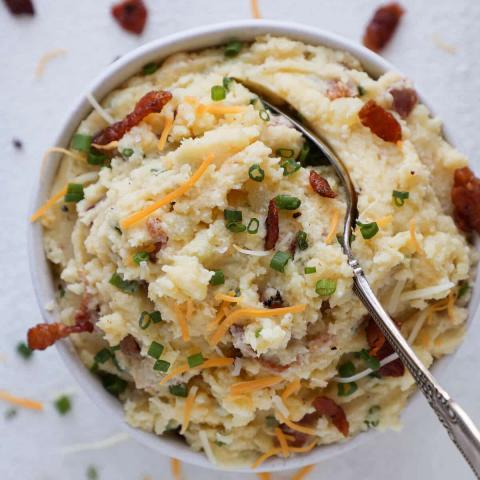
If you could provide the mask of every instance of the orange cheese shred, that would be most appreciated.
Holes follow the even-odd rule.
[[[327,245],[331,243],[334,238],[335,237],[339,221],[340,216],[338,211],[336,211],[333,216],[332,219],[330,226],[329,233],[328,232],[326,239],[325,237],[325,242]]]
[[[43,404],[37,401],[32,400],[27,398],[18,397],[13,395],[8,392],[4,391],[0,391],[0,399],[12,404],[25,408],[39,411],[43,411]]]
[[[261,17],[259,8],[258,4],[258,0],[251,0],[251,9],[253,18],[258,19],[262,18]]]
[[[271,376],[254,380],[235,383],[231,385],[230,389],[230,393],[233,395],[248,393],[261,389],[270,387],[282,382],[284,377],[278,376]]]
[[[304,467],[299,470],[293,475],[292,480],[302,480],[314,469],[315,465],[309,465]]]
[[[257,473],[257,478],[260,480],[271,480],[271,473],[267,472]]]
[[[243,318],[254,317],[262,317],[281,316],[290,313],[300,313],[304,311],[307,305],[303,304],[297,304],[297,305],[272,309],[264,309],[244,308],[236,310],[229,314],[216,330],[210,339],[210,343],[213,345],[217,345],[221,339],[227,332],[231,325],[232,325],[237,321]]]
[[[301,383],[300,379],[297,379],[288,384],[281,396],[282,400],[285,400],[290,396],[295,393],[299,391],[301,387]]]
[[[416,232],[415,227],[416,227],[415,223],[415,219],[410,220],[410,228],[409,226],[410,236],[410,243],[416,251],[418,254],[423,255],[425,254],[421,246],[418,241],[417,237],[416,236]]]
[[[215,317],[208,325],[208,329],[211,330],[217,326],[223,319],[223,318],[227,316],[228,312],[228,306],[224,303],[222,303]]]
[[[387,226],[392,222],[393,218],[393,216],[391,215],[387,215],[376,220],[377,225],[381,228],[385,228]]]
[[[182,479],[181,468],[181,464],[180,460],[173,458],[171,458],[171,470],[174,480],[180,480]]]
[[[44,215],[52,206],[65,196],[67,192],[68,186],[65,186],[64,188],[54,195],[48,200],[30,217],[30,222],[34,222]]]
[[[127,229],[144,219],[158,209],[168,204],[184,194],[193,187],[193,186],[205,172],[214,159],[213,154],[208,154],[199,167],[190,178],[182,185],[162,198],[156,201],[152,204],[133,214],[121,220],[120,225],[123,229]]]
[[[236,114],[244,112],[248,108],[245,106],[232,105],[210,104],[205,105],[201,104],[197,108],[197,114],[201,114],[199,111],[199,107],[204,107],[204,111],[215,115],[232,114]]]
[[[280,428],[276,427],[275,430],[275,434],[279,443],[282,453],[283,457],[288,457],[289,453],[289,449],[287,441],[284,434]]]
[[[177,321],[180,327],[182,338],[186,342],[190,340],[190,336],[187,321],[186,316],[180,307],[175,303],[173,307]],[[187,305],[187,310],[188,308],[188,303]]]
[[[165,120],[164,128],[163,129],[160,138],[158,142],[158,150],[161,151],[164,149],[167,141],[168,136],[172,130],[174,119],[173,115],[169,115]]]
[[[234,358],[223,357],[219,357],[206,360],[202,364],[197,366],[192,369],[203,369],[219,367],[224,367],[231,366],[234,362]],[[178,375],[187,372],[191,368],[187,365],[182,365],[174,370],[169,374],[162,379],[159,384],[162,385]]]
[[[240,297],[235,297],[233,296],[220,293],[219,293],[215,295],[215,298],[218,300],[222,300],[226,302],[233,303],[237,303],[241,301],[243,299]]]
[[[187,429],[190,422],[191,415],[198,390],[198,386],[191,387],[186,400],[185,405],[183,419],[183,424],[180,433],[184,434]]]
[[[251,468],[253,469],[257,468],[262,464],[269,458],[282,452],[280,448],[273,448],[268,451],[262,455],[252,464]]]
[[[310,435],[316,435],[316,431],[314,429],[300,425],[297,424],[291,421],[285,417],[280,413],[277,410],[276,415],[279,420],[293,430]]]

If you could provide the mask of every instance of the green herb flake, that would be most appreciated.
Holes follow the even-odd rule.
[[[116,375],[108,373],[102,373],[101,377],[101,381],[104,388],[112,395],[117,396],[124,392],[126,390],[128,383],[124,380]]]
[[[94,358],[94,362],[98,364],[102,364],[106,362],[112,358],[113,354],[110,348],[104,348],[99,351],[96,354]]]
[[[149,315],[153,323],[156,324],[160,323],[162,320],[162,316],[160,311],[151,311]]]
[[[338,383],[337,386],[337,395],[341,397],[349,396],[350,395],[354,393],[358,388],[357,384],[355,382],[351,382],[349,383]]]
[[[126,148],[122,150],[122,155],[127,158],[131,157],[133,155],[134,151],[132,148]]]
[[[274,199],[275,203],[279,209],[290,210],[295,210],[299,208],[301,204],[301,200],[298,198],[293,196],[287,195],[277,195]]]
[[[320,279],[316,284],[316,286],[315,290],[318,295],[323,296],[323,297],[330,296],[336,291],[336,287],[337,283],[336,280],[324,279]]]
[[[285,148],[284,148],[277,149],[276,154],[276,155],[281,157],[285,159],[292,158],[294,157],[294,150],[292,149]]]
[[[20,342],[17,346],[16,349],[17,353],[21,356],[26,360],[30,359],[33,353],[33,349],[32,351],[24,342]]]
[[[225,99],[226,97],[226,90],[223,86],[217,85],[211,87],[211,99],[214,101],[220,101]]]
[[[168,361],[162,360],[157,360],[154,365],[153,368],[154,370],[163,372],[167,372],[170,367],[170,363]]]
[[[278,421],[274,416],[270,415],[268,416],[266,416],[265,421],[266,426],[269,428],[274,428],[279,426],[279,422]]]
[[[135,264],[140,265],[141,262],[148,262],[149,258],[149,253],[147,252],[142,251],[134,254],[132,258]]]
[[[366,426],[370,428],[376,427],[379,425],[380,421],[380,415],[381,407],[378,405],[374,405],[368,409],[367,415],[364,422],[365,422]]]
[[[307,274],[311,274],[316,273],[316,267],[305,267],[304,269],[304,273]]]
[[[286,159],[280,163],[280,165],[283,170],[283,176],[289,176],[293,174],[298,171],[301,167],[301,164],[293,159]]]
[[[459,285],[457,299],[459,299],[466,295],[471,288],[468,282],[461,282]]]
[[[260,338],[261,333],[262,329],[263,328],[257,328],[255,332],[255,338]]]
[[[67,395],[63,395],[61,396],[55,400],[54,405],[56,409],[60,415],[64,415],[67,413],[71,410],[71,403],[70,399]]]
[[[264,170],[260,167],[260,165],[256,163],[256,164],[251,165],[248,171],[249,178],[257,182],[261,182],[264,180],[265,174]]]
[[[87,475],[87,480],[98,480],[99,478],[99,476],[97,470],[94,466],[89,466],[86,473]]]
[[[145,76],[150,75],[154,73],[158,70],[159,66],[160,65],[156,62],[150,62],[146,64],[145,64],[142,69],[142,74]]]
[[[185,398],[188,396],[188,387],[186,383],[179,383],[181,384],[171,385],[169,387],[169,391],[172,395]]]
[[[344,378],[350,377],[354,375],[356,373],[356,369],[353,363],[354,362],[349,361],[339,366],[338,371],[339,375]]]
[[[209,284],[212,285],[220,285],[225,283],[225,281],[224,272],[221,270],[214,270],[214,274],[213,275],[210,279]]]
[[[67,191],[64,197],[64,201],[68,203],[69,202],[73,202],[75,203],[80,201],[84,199],[84,193],[83,184],[69,183],[67,187]]]
[[[264,121],[264,122],[268,122],[270,119],[270,115],[268,111],[264,109],[260,109],[262,110],[259,110],[259,115],[260,119]]]
[[[247,233],[252,234],[256,234],[258,231],[260,223],[258,219],[254,217],[252,218],[251,218],[247,226]]]
[[[300,231],[298,232],[297,232],[295,240],[297,248],[300,250],[306,250],[308,247],[307,235],[305,231]]]
[[[379,229],[379,228],[376,222],[366,223],[362,223],[358,221],[357,222],[358,227],[359,225],[360,232],[363,238],[368,240],[369,239],[370,239],[378,233]]]
[[[203,356],[202,353],[199,352],[188,357],[187,360],[188,364],[190,368],[193,368],[200,365],[204,363],[204,361],[205,361]]]
[[[147,353],[149,356],[158,360],[162,354],[164,350],[164,346],[156,341],[152,341],[149,348]]]
[[[223,86],[227,92],[230,91],[231,87],[234,82],[234,79],[230,77],[224,77],[222,81]]]
[[[93,137],[89,135],[81,134],[78,133],[73,136],[72,141],[72,148],[78,151],[81,151],[87,153],[91,150],[90,149]]]
[[[310,152],[310,145],[306,140],[303,145],[297,160],[301,165],[305,165],[306,160]]]
[[[132,280],[124,280],[122,276],[118,273],[114,273],[110,279],[109,283],[125,293],[130,294],[134,294],[138,292],[140,287],[139,282]]]
[[[277,251],[272,258],[270,263],[270,267],[275,270],[283,273],[288,262],[291,258],[291,257],[288,253],[280,251]]]
[[[221,447],[225,446],[227,444],[223,442],[218,440],[214,440],[216,441],[214,442],[216,446]]]
[[[360,351],[355,353],[355,357],[360,359],[363,360],[367,368],[369,368],[374,371],[378,370],[380,367],[380,361],[375,357],[369,354],[368,350],[364,349]]]
[[[229,222],[226,224],[226,228],[230,231],[234,233],[242,233],[246,231],[246,226],[239,222]]]
[[[97,151],[93,149],[90,149],[87,159],[87,163],[91,165],[101,166],[105,165],[108,159],[108,158],[104,153]]]
[[[242,212],[238,210],[228,209],[224,209],[224,219],[228,222],[242,222],[243,217]]]
[[[407,199],[409,199],[409,192],[407,191],[399,191],[393,190],[392,195],[393,200],[394,204],[398,207],[402,207]]]
[[[7,420],[11,420],[12,419],[18,414],[18,410],[14,408],[10,408],[6,410],[4,414],[4,418]]]
[[[233,39],[227,43],[224,47],[224,55],[229,58],[233,58],[239,54],[243,46],[242,42],[238,40]]]

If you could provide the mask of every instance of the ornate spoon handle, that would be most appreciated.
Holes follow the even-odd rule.
[[[439,419],[446,429],[451,439],[460,451],[478,479],[480,479],[480,433],[474,423],[460,406],[452,400],[448,393],[441,387],[426,367],[422,363],[397,328],[395,324],[379,302],[372,290],[357,260],[351,257],[349,263],[354,273],[354,291],[368,310],[383,333],[415,380],[420,389]]]

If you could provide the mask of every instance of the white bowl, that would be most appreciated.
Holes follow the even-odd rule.
[[[91,92],[96,99],[101,99],[133,75],[139,72],[146,63],[163,59],[174,53],[220,45],[233,38],[249,41],[260,35],[269,34],[290,37],[311,44],[317,44],[347,51],[360,60],[366,70],[375,77],[395,68],[384,59],[357,43],[332,33],[298,24],[264,20],[243,20],[206,26],[179,33],[153,41],[127,54],[112,64],[89,85],[85,93]],[[188,445],[179,439],[159,436],[128,426],[124,419],[122,405],[102,388],[99,382],[80,361],[69,340],[56,343],[63,360],[87,394],[102,408],[116,419],[133,438],[162,454],[177,458],[182,461],[204,467],[222,470],[227,468],[212,465],[204,454],[192,451]],[[43,317],[48,322],[56,321],[56,313],[47,311],[44,306],[55,297],[56,287],[49,264],[44,253],[42,242],[42,228],[38,222],[29,227],[29,248],[31,273],[36,294]],[[319,447],[308,453],[287,459],[273,458],[254,472],[285,470],[319,462],[346,452],[367,440],[378,437],[379,433],[373,429],[342,443]],[[67,147],[80,122],[87,116],[92,107],[83,94],[75,103],[68,114],[61,130],[55,138],[53,144],[62,147]],[[48,162],[42,172],[33,196],[32,211],[36,210],[48,197],[61,155],[57,156]],[[439,377],[445,371],[449,356],[435,363],[435,374]],[[475,289],[470,307],[471,319],[480,299],[479,288]],[[421,403],[418,394],[409,402],[408,409],[412,408],[414,404]],[[251,468],[245,467],[235,471],[252,472]],[[426,403],[420,408],[427,408]]]

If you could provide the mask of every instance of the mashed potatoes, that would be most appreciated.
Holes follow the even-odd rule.
[[[51,193],[57,192],[69,182],[83,184],[83,200],[57,204],[42,217],[45,250],[58,275],[61,292],[58,299],[60,320],[71,325],[79,308],[86,308],[95,320],[95,332],[72,336],[83,363],[97,372],[108,390],[120,396],[129,424],[157,434],[180,433],[195,450],[211,450],[218,463],[253,463],[265,452],[280,454],[282,439],[287,439],[289,455],[296,449],[345,440],[345,426],[315,407],[317,398],[329,398],[346,417],[349,437],[369,428],[398,427],[398,417],[415,384],[408,372],[395,376],[378,369],[380,356],[368,341],[366,311],[352,290],[352,274],[335,234],[341,233],[346,198],[332,169],[307,150],[303,136],[286,122],[267,111],[250,91],[230,78],[251,78],[291,102],[336,151],[348,167],[359,196],[359,220],[368,227],[356,228],[353,249],[376,293],[426,366],[454,350],[462,338],[467,313],[465,288],[472,266],[472,251],[452,220],[450,194],[454,169],[466,166],[467,160],[442,139],[440,121],[430,117],[426,107],[418,104],[405,119],[393,112],[401,126],[402,142],[387,143],[361,124],[357,113],[369,99],[393,113],[391,88],[407,88],[409,82],[394,72],[373,80],[350,54],[286,39],[265,37],[243,47],[238,55],[226,56],[222,48],[173,55],[155,73],[137,75],[104,99],[101,106],[117,121],[125,117],[143,95],[153,90],[169,90],[173,96],[161,113],[151,114],[110,147],[108,165],[104,168],[64,156]],[[266,219],[270,201],[277,197],[280,235],[272,250],[265,250]],[[77,133],[93,136],[108,125],[95,110],[81,124]],[[311,188],[309,177],[311,169],[321,175],[337,195],[334,199],[321,196]],[[166,204],[131,225],[126,219],[164,197]],[[188,181],[206,164],[195,183]],[[172,199],[166,195],[188,186]]]

